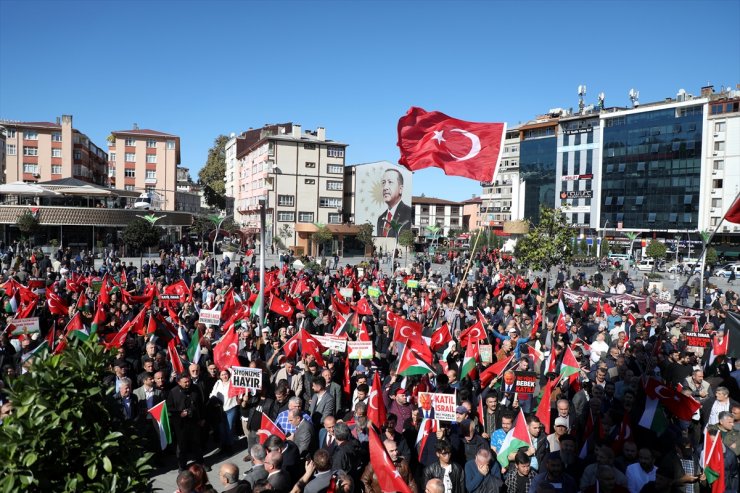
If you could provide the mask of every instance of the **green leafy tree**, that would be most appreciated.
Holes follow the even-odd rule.
[[[8,394],[15,411],[10,417],[5,418],[0,429],[0,492],[139,492],[152,490],[150,455],[143,450],[141,439],[137,438],[135,426],[119,418],[111,402],[113,389],[102,385],[115,353],[105,352],[102,346],[92,341],[80,344],[71,340],[68,348],[60,354],[46,358],[32,357],[28,373],[10,382]]]
[[[19,216],[16,220],[16,227],[25,235],[27,235],[32,238],[35,232],[39,231],[40,225],[39,220],[33,214],[29,212],[25,212]]]
[[[125,244],[129,247],[140,252],[140,258],[143,257],[144,248],[148,248],[159,244],[160,238],[164,236],[164,230],[145,220],[139,218],[130,223],[123,231],[122,238]]]
[[[603,257],[607,257],[611,251],[611,247],[609,242],[607,238],[605,236],[602,240],[601,245],[601,256]]]
[[[209,149],[207,159],[205,164],[198,174],[199,182],[203,187],[204,195],[209,206],[221,209],[225,209],[225,184],[226,168],[225,147],[230,137],[223,135],[219,135],[214,141],[214,145]]]
[[[206,243],[205,238],[209,231],[211,231],[214,227],[212,221],[208,218],[204,216],[194,216],[193,223],[190,228],[190,231],[195,234],[201,239],[201,242],[204,246]]]
[[[357,240],[363,244],[365,251],[367,251],[368,247],[373,245],[373,225],[369,223],[365,223],[358,226]]]
[[[581,255],[586,256],[588,256],[590,252],[589,246],[586,239],[584,237],[580,242],[580,251]]]
[[[707,265],[713,266],[717,264],[719,260],[718,254],[715,248],[711,247],[707,249],[705,256],[705,260]]]
[[[401,231],[398,237],[398,243],[406,248],[406,253],[404,263],[405,266],[407,263],[408,251],[410,247],[414,245],[415,240],[415,236],[413,232],[409,229],[404,229],[406,230]]]
[[[645,251],[646,256],[655,259],[655,261],[652,270],[654,272],[657,266],[658,261],[666,258],[667,251],[667,247],[663,243],[656,240],[652,240],[648,245]]]
[[[326,225],[320,225],[317,231],[312,234],[312,240],[317,246],[319,248],[332,241],[333,237],[332,233]],[[327,252],[324,248],[322,255],[326,256]]]
[[[522,266],[545,272],[545,285],[542,291],[542,314],[546,313],[544,305],[548,291],[547,286],[551,268],[562,263],[569,263],[573,255],[572,246],[577,232],[567,221],[561,210],[540,206],[539,221],[538,225],[530,224],[529,232],[518,239],[515,251],[515,257]],[[546,317],[543,317],[542,332],[546,331]]]

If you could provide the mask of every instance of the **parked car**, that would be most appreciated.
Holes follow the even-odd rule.
[[[733,263],[731,264],[727,264],[715,270],[714,273],[715,276],[720,276],[725,278],[729,278],[732,271],[734,271],[736,277],[740,277],[740,263]]]
[[[641,271],[652,271],[654,267],[656,271],[663,272],[665,269],[665,261],[661,260],[656,261],[654,258],[645,257],[636,265],[637,269]]]

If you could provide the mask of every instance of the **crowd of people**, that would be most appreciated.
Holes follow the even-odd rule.
[[[383,273],[379,256],[354,266],[334,264],[320,271],[294,270],[289,258],[267,268],[264,300],[258,299],[259,271],[250,257],[217,267],[170,252],[138,269],[109,255],[100,269],[63,254],[56,270],[47,257],[25,256],[0,276],[5,301],[19,292],[20,306],[0,316],[0,364],[4,385],[24,376],[37,345],[49,340],[54,351],[62,350],[71,332],[63,329],[75,316],[117,355],[105,382],[122,420],[134,421],[158,465],[176,457],[180,493],[214,491],[308,493],[332,491],[380,493],[399,478],[393,490],[430,493],[673,492],[698,493],[716,486],[716,470],[707,473],[706,452],[723,451],[722,491],[737,492],[740,446],[740,340],[732,337],[738,318],[738,294],[718,291],[703,311],[680,305],[669,314],[654,307],[667,300],[623,271],[614,271],[610,278],[561,272],[550,280],[520,268],[515,259],[492,249],[450,255],[445,275],[424,259],[390,275]],[[7,329],[22,309],[30,281],[42,279],[45,290],[30,313],[39,318],[39,333],[17,333]],[[328,340],[372,341],[372,357],[353,359],[345,350],[311,347]],[[149,409],[165,401],[175,438],[162,450],[158,426]],[[232,365],[261,369],[260,388],[237,389],[232,382]],[[203,457],[216,446],[227,458],[243,449],[245,455],[220,467],[217,481],[208,480],[209,464]],[[430,393],[455,396],[448,416],[424,402]],[[202,310],[220,310],[220,323],[200,324]],[[0,384],[2,418],[13,410]],[[535,376],[531,391],[518,384],[519,377]],[[693,412],[678,412],[664,398],[668,396]],[[708,347],[697,347],[695,333],[707,334]]]

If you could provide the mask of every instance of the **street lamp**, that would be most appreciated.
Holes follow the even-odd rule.
[[[210,217],[211,221],[216,225],[216,229],[213,241],[212,250],[213,254],[214,270],[214,277],[217,271],[216,248],[216,241],[222,225],[226,218],[230,216],[230,214],[227,214],[225,210],[220,212],[216,217],[215,215]]]
[[[262,335],[264,320],[263,311],[264,313],[265,267],[265,239],[266,217],[266,202],[263,198],[258,201],[260,209],[260,266],[259,289],[258,325],[259,329],[259,335]]]
[[[597,257],[600,258],[601,256],[602,246],[604,239],[607,226],[609,222],[608,218],[605,222],[601,232],[601,241],[599,242],[598,249]]]

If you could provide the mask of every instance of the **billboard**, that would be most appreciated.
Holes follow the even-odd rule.
[[[384,161],[355,166],[355,224],[360,225],[366,223],[373,225],[373,236],[380,237],[393,237],[401,231],[411,228],[413,223],[412,192],[412,173],[404,167]]]

